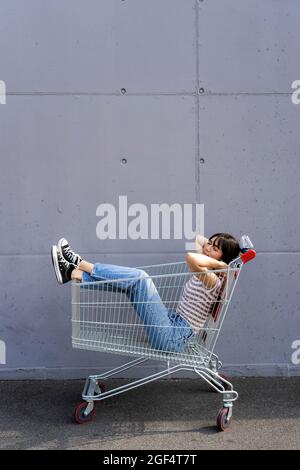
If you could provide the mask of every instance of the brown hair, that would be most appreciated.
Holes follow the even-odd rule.
[[[238,257],[240,253],[240,249],[238,240],[233,236],[227,233],[216,233],[209,238],[210,242],[214,237],[215,239],[213,245],[214,245],[221,250],[223,254],[222,259],[227,265],[234,259]]]

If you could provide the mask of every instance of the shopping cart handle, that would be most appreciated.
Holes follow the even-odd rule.
[[[248,235],[243,235],[240,239],[239,241],[240,249],[242,253],[240,257],[242,260],[244,264],[251,260],[252,259],[256,256],[256,251],[254,250],[254,246],[250,239]]]
[[[243,253],[242,253],[240,257],[244,264],[248,262],[254,258],[255,258],[256,254],[256,251],[252,249],[248,249],[248,250]]]

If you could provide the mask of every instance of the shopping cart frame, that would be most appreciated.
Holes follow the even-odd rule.
[[[224,291],[228,289],[228,282],[225,283],[225,288],[220,295],[225,296],[226,300],[224,304],[220,301],[208,319],[208,326],[203,329],[202,342],[194,347],[200,349],[195,353],[195,357],[199,357],[200,361],[178,360],[174,355],[170,354],[144,355],[140,355],[129,361],[104,373],[87,376],[82,394],[83,402],[76,406],[74,414],[75,422],[81,424],[89,422],[95,417],[95,403],[136,388],[159,379],[169,376],[180,371],[186,371],[195,373],[208,383],[213,390],[221,394],[223,405],[217,416],[217,428],[223,432],[229,426],[232,415],[233,403],[238,397],[238,393],[234,389],[232,383],[223,375],[219,373],[222,363],[214,352],[215,346],[243,265],[257,256],[250,241],[244,248],[240,256],[231,262],[226,270],[214,270],[214,272],[225,273],[229,279],[228,273],[232,273],[234,277],[234,283],[228,293]],[[157,359],[165,364],[164,368],[160,371],[106,391],[104,380],[108,379],[153,359]],[[73,282],[72,287],[73,320],[77,313],[78,303],[78,284]],[[162,266],[183,266],[185,262],[153,265],[140,267],[140,269],[149,271]],[[85,349],[86,346],[79,345],[73,336],[73,346]],[[218,328],[210,328],[209,324],[218,321]],[[210,345],[205,346],[206,339]],[[114,352],[112,349],[104,352]],[[154,278],[159,276],[150,276]]]

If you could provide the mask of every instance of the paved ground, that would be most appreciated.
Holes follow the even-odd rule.
[[[151,450],[249,449],[300,449],[300,377],[292,378],[234,378],[233,383],[240,396],[234,407],[231,425],[225,432],[217,432],[215,424],[216,415],[221,405],[221,395],[210,391],[204,381],[186,379],[178,380],[170,379],[151,383],[137,389],[98,403],[96,420],[86,425],[74,425],[71,418],[74,407],[79,401],[84,382],[79,380],[61,381],[0,381],[0,449],[74,449],[135,450],[140,449]],[[121,380],[107,380],[108,388],[125,383]]]

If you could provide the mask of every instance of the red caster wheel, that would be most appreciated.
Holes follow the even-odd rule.
[[[75,422],[79,424],[83,424],[87,423],[91,421],[95,418],[96,412],[95,406],[88,415],[85,415],[84,412],[88,406],[87,402],[83,402],[76,406],[74,413],[74,418]]]
[[[230,421],[229,412],[229,408],[221,408],[218,413],[217,418],[217,426],[220,431],[224,431],[229,427]]]

